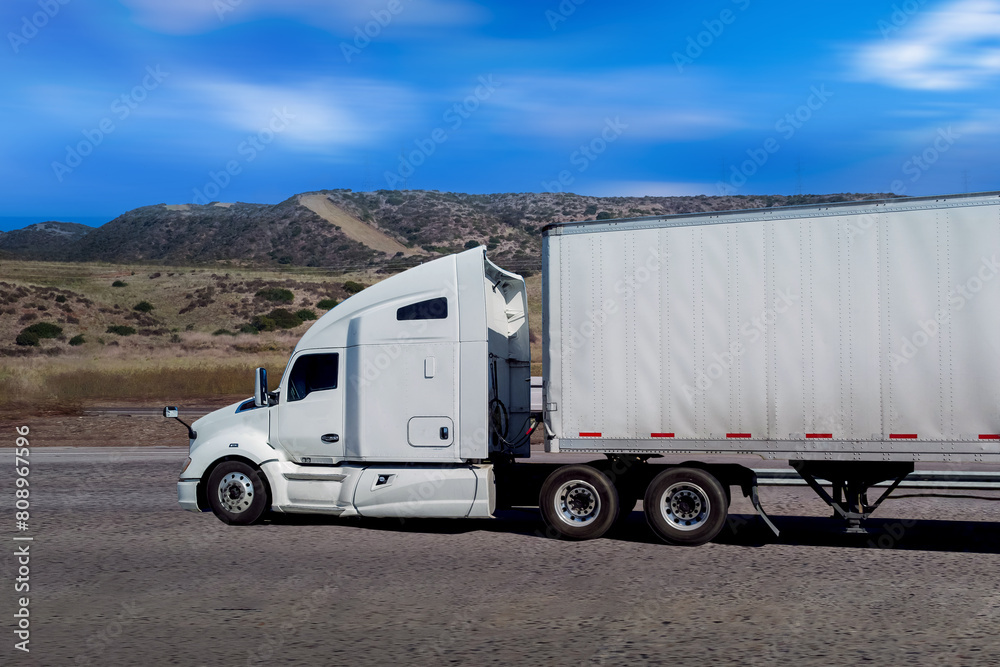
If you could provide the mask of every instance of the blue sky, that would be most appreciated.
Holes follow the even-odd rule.
[[[98,224],[139,205],[215,200],[275,203],[299,192],[327,188],[419,188],[481,193],[555,190],[604,195],[892,191],[916,195],[1000,189],[1000,0],[906,0],[829,3],[766,3],[761,0],[650,3],[589,0],[485,2],[466,0],[304,0],[120,0],[10,0],[0,9],[3,147],[0,158],[0,229],[48,219]]]

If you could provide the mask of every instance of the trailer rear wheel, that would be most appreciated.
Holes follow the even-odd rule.
[[[267,507],[267,493],[258,470],[241,461],[225,461],[217,466],[209,475],[206,492],[210,507],[215,515],[225,523],[235,525],[249,525],[260,519]]]
[[[728,508],[725,490],[715,477],[704,470],[696,468],[669,468],[655,477],[647,489],[644,500],[644,511],[647,521],[654,532],[665,541],[672,544],[693,546],[703,544],[715,538],[724,527]]]
[[[542,485],[539,501],[541,513],[547,525],[564,538],[577,540],[592,539],[602,536],[614,525],[619,513],[618,493],[614,485],[604,473],[588,465],[571,465],[558,468],[552,472]]]

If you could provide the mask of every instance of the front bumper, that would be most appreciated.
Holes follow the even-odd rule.
[[[198,504],[198,494],[197,492],[199,480],[185,480],[183,479],[178,481],[177,486],[178,501],[182,509],[197,512],[202,511]]]

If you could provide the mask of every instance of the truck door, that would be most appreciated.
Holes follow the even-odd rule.
[[[333,463],[344,459],[344,425],[343,354],[341,349],[304,350],[289,361],[289,370],[281,388],[278,405],[273,407],[270,432],[272,444],[279,445],[297,460],[304,463]]]

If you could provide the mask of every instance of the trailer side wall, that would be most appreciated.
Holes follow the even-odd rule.
[[[544,389],[550,450],[748,452],[772,457],[931,460],[986,460],[1000,454],[1000,277],[1000,196],[983,195],[563,225],[547,229],[543,244]]]

